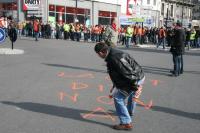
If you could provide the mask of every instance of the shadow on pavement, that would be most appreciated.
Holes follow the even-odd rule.
[[[200,113],[191,113],[179,110],[169,108],[165,107],[155,106],[153,106],[149,109],[153,111],[161,112],[174,115],[183,117],[197,120],[200,120]],[[108,110],[114,114],[116,114],[116,111],[112,110]],[[137,106],[142,107],[144,107],[138,104]]]
[[[54,116],[66,118],[76,120],[90,123],[94,124],[101,125],[109,127],[111,127],[112,126],[104,123],[103,123],[87,119],[82,118],[81,114],[89,113],[92,111],[84,110],[74,109],[65,107],[61,107],[53,105],[43,104],[39,103],[25,102],[16,103],[16,102],[5,101],[1,101],[0,103],[7,105],[14,106],[18,107],[22,109],[34,112],[41,113]],[[103,112],[97,112],[94,114],[103,114]]]
[[[91,68],[80,67],[76,66],[62,65],[58,64],[54,64],[42,63],[43,64],[49,66],[56,67],[60,67],[74,69],[79,70],[83,70],[95,72],[104,73],[108,73],[104,70],[100,70]]]
[[[163,112],[166,113],[174,115],[188,118],[198,120],[200,120],[200,113],[191,113],[179,110],[168,108],[166,107],[154,106],[150,109],[153,111]]]
[[[154,67],[146,66],[142,66],[143,70],[147,73],[154,74],[158,75],[171,76],[170,70],[171,70],[173,69],[164,68]],[[192,74],[199,75],[200,75],[200,72],[198,71],[184,71],[184,73]]]
[[[145,73],[147,73],[159,75],[170,76],[170,69],[163,68],[153,67],[146,66],[142,66],[143,69]]]

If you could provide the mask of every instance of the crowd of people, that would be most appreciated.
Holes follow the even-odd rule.
[[[130,45],[149,44],[155,44],[158,48],[161,44],[164,50],[166,46],[171,46],[173,39],[173,32],[174,28],[173,26],[168,28],[162,27],[159,28],[155,27],[143,27],[139,24],[117,27],[114,22],[110,26],[102,25],[87,26],[83,24],[77,23],[76,24],[72,23],[53,23],[49,22],[45,24],[40,21],[36,19],[33,21],[29,21],[19,22],[15,24],[16,29],[19,37],[23,36],[30,37],[35,37],[35,40],[38,41],[38,38],[55,39],[62,39],[67,40],[78,41],[82,40],[86,42],[99,42],[104,41],[111,42],[114,44],[118,44],[125,45],[128,49]],[[190,47],[195,48],[200,48],[200,28],[185,28],[186,37],[185,42],[185,46],[188,46],[188,50]],[[5,17],[0,17],[0,27],[1,27],[8,31],[9,27],[10,20]]]

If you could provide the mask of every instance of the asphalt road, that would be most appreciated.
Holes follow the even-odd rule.
[[[60,40],[41,40],[37,42],[30,38],[24,38],[15,42],[15,48],[24,50],[26,52],[22,55],[0,55],[0,133],[112,133],[119,132],[112,129],[111,126],[119,122],[115,114],[115,109],[112,100],[107,98],[111,84],[107,76],[105,63],[93,52],[94,44],[90,43],[82,43]],[[135,114],[133,118],[134,124],[134,129],[129,132],[140,133],[200,133],[200,51],[191,52],[184,56],[184,74],[177,78],[171,77],[169,72],[173,66],[171,54],[165,51],[148,49],[133,48],[128,50],[121,47],[119,48],[129,53],[144,67],[146,79],[143,89],[143,93],[139,100],[145,104],[153,103],[152,108],[148,109],[141,105],[137,106]],[[1,47],[11,47],[8,39]],[[123,133],[128,131],[119,131]]]

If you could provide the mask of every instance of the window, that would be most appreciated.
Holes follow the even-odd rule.
[[[147,4],[150,4],[150,0],[147,0]]]
[[[72,14],[66,14],[66,23],[73,23],[74,21],[74,15]]]
[[[161,10],[161,15],[164,15],[164,3],[162,3]]]
[[[156,6],[156,0],[154,0],[154,6]]]
[[[56,13],[56,22],[62,23],[65,22],[65,14],[60,12],[61,13]]]
[[[117,13],[115,12],[103,11],[99,11],[99,17],[98,21],[99,19],[99,24],[103,25],[107,25],[111,24],[112,20],[117,17]]]
[[[171,13],[170,16],[173,17],[173,12],[174,8],[173,10],[173,5],[171,5],[171,11],[170,9]]]
[[[55,17],[55,13],[53,12],[49,12],[49,16]]]
[[[56,6],[56,12],[60,12],[64,13],[65,11],[65,7],[63,6]]]
[[[55,11],[55,5],[49,5],[49,11]]]

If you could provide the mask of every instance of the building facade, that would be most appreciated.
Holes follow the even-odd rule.
[[[93,25],[101,24],[104,25],[110,24],[113,19],[115,19],[118,24],[119,20],[118,22],[119,15],[121,14],[121,6],[118,4],[101,2],[101,0],[48,0],[3,0],[3,2],[0,1],[0,6],[3,13],[0,15],[7,15],[5,16],[11,15],[17,20],[19,21],[30,20],[34,18],[40,19],[45,23],[50,22],[48,21],[57,22],[64,23],[64,22],[68,23],[79,22],[84,24]],[[13,11],[13,5],[15,5],[15,9]],[[8,5],[10,5],[10,9],[9,7]],[[17,15],[12,15],[15,14]]]
[[[193,0],[193,1],[195,4],[193,11],[193,20],[200,20],[200,0]]]
[[[121,15],[121,24],[133,24],[138,23],[137,20],[139,20],[140,24],[142,21],[142,25],[150,27],[157,27],[159,26],[160,12],[160,0],[124,0],[122,1],[126,2],[126,13]],[[130,21],[133,20],[133,22]]]
[[[187,27],[191,24],[192,20],[192,12],[194,5],[192,0],[162,0],[161,3],[161,15],[160,24],[164,26],[168,27],[172,26],[174,22],[178,22],[176,21],[182,22],[183,26],[183,27]]]

